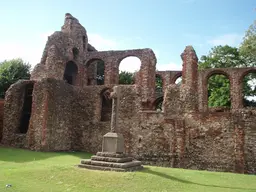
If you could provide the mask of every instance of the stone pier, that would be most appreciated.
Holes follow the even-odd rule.
[[[110,132],[109,132],[103,136],[102,151],[103,152],[97,152],[97,154],[93,156],[89,160],[87,159],[81,160],[81,162],[78,166],[81,168],[93,169],[97,170],[120,171],[133,171],[142,169],[143,167],[140,161],[136,161],[131,157],[125,154],[124,145],[124,139],[122,134],[116,133],[117,128],[118,124],[117,121],[118,117],[119,101],[119,87],[115,86],[113,92],[109,95],[112,99],[112,109],[111,124],[111,128]]]

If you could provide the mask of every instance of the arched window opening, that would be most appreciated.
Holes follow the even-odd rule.
[[[136,72],[138,72],[140,70],[141,62],[139,58],[134,56],[130,56],[125,58],[120,62],[119,69],[119,84],[132,84],[136,83],[134,81]]]
[[[112,99],[110,97],[110,90],[108,89],[104,91],[101,94],[102,105],[101,112],[101,121],[109,121],[111,120],[112,108]]]
[[[105,65],[104,61],[103,61],[99,59],[93,59],[86,64],[87,68],[87,85],[104,85],[104,79]]]
[[[213,75],[208,79],[208,107],[210,107],[214,108],[219,111],[223,111],[218,109],[222,108],[221,109],[229,108],[231,107],[230,88],[230,82],[228,78],[224,75],[217,74]]]
[[[156,74],[155,81],[155,87],[157,96],[159,93],[160,95],[163,94],[163,82],[162,77],[158,74]]]
[[[86,44],[85,40],[85,36],[83,36],[83,48],[85,51]]]
[[[256,107],[256,74],[255,72],[253,73],[248,73],[245,77],[244,75],[243,82],[243,103],[244,107]]]
[[[70,62],[67,62],[64,74],[64,79],[68,84],[75,85],[76,81],[77,73],[78,75],[78,70],[77,65],[72,61],[68,61]]]
[[[158,98],[157,98],[155,102],[154,101],[154,106],[156,111],[162,111],[163,100],[163,96],[162,96]]]
[[[25,88],[25,91],[23,99],[24,99],[23,104],[21,116],[20,121],[19,129],[19,133],[24,134],[26,134],[28,130],[29,126],[30,118],[31,116],[32,102],[33,84],[27,84]]]
[[[180,76],[175,80],[175,84],[179,85],[179,87],[182,83],[182,76]]]
[[[73,48],[72,50],[73,54],[73,59],[77,59],[77,58],[79,54],[79,50],[77,48]]]

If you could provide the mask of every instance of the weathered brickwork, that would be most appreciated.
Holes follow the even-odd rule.
[[[154,52],[150,49],[139,49],[119,51],[98,51],[88,43],[87,33],[84,27],[71,14],[66,14],[64,25],[60,31],[55,33],[49,37],[40,63],[36,66],[29,81],[20,81],[11,86],[6,95],[4,107],[4,119],[2,143],[6,145],[44,151],[85,151],[95,153],[101,150],[102,138],[110,129],[111,103],[110,93],[114,85],[118,85],[119,73],[119,63],[128,56],[137,56],[141,61],[141,67],[136,76],[134,85],[120,85],[120,108],[118,112],[118,132],[123,134],[125,141],[125,152],[146,164],[194,169],[225,171],[244,173],[256,173],[256,110],[252,108],[244,108],[242,102],[242,78],[250,72],[256,72],[256,68],[240,68],[210,69],[199,71],[197,65],[198,59],[192,46],[187,46],[181,56],[183,63],[182,71],[156,71],[156,58]],[[207,82],[212,74],[224,74],[229,78],[231,87],[231,109],[208,109]],[[155,82],[156,74],[160,76],[163,82],[163,100],[162,111],[155,110],[155,102],[159,99],[155,91]],[[96,60],[104,60],[104,85],[97,85],[96,75],[97,71]],[[175,80],[182,75],[182,85],[175,84]],[[33,87],[31,99],[27,86]],[[28,127],[20,125],[29,122]],[[26,119],[21,122],[22,116]]]
[[[0,98],[0,142],[2,138],[3,124],[3,118],[4,104],[4,100],[1,100]]]

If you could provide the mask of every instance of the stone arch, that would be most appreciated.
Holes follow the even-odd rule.
[[[178,80],[181,79],[182,80],[182,72],[177,72],[174,76],[171,81],[172,84],[179,84],[180,81]],[[181,82],[182,82],[183,81],[181,81]]]
[[[78,68],[76,64],[74,64],[76,63],[72,61],[68,61],[66,64],[66,65],[63,78],[67,83],[72,85],[76,85],[77,81],[76,83],[77,79],[78,73]]]
[[[222,75],[226,76],[229,80],[230,81],[231,80],[230,75],[230,74],[223,70],[219,69],[213,69],[215,70],[210,70],[212,71],[208,72],[204,81],[207,82],[208,82],[209,78],[214,75]]]
[[[111,120],[112,108],[112,99],[110,97],[111,90],[110,88],[106,88],[102,90],[100,94],[101,100],[101,116],[100,120],[103,121],[109,121]]]
[[[85,65],[87,73],[87,85],[102,85],[104,84],[105,74],[105,63],[102,59],[94,58],[95,59],[91,59],[85,63]]]
[[[227,109],[231,108],[231,85],[230,78],[229,74],[222,70],[211,70],[206,76],[205,87],[207,96],[204,98],[208,99],[206,101],[208,109],[213,108],[215,112],[219,111],[223,111],[223,108],[227,108]],[[220,96],[221,97],[215,97],[216,94]]]
[[[161,110],[162,111],[163,100],[163,96],[158,97],[155,101],[154,101],[152,105],[153,105],[153,109],[156,110]]]
[[[141,59],[137,56],[135,56],[129,55],[121,58],[118,64],[118,80],[119,84],[134,84],[136,80],[136,77],[138,77],[138,72],[140,71],[141,65],[142,64]]]
[[[239,79],[239,84],[241,85],[242,91],[241,99],[243,102],[243,107],[256,107],[256,69],[249,69],[245,71],[244,71]]]

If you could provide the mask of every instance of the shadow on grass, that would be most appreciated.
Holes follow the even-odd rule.
[[[61,156],[67,156],[67,155],[71,156],[78,157],[81,159],[88,159],[93,155],[88,153],[82,152],[41,152],[33,151],[22,149],[12,148],[0,146],[0,161],[12,162],[19,163],[34,161],[37,161],[46,159]]]
[[[179,178],[173,176],[167,175],[167,174],[155,171],[154,171],[149,168],[144,167],[144,170],[140,172],[143,173],[151,174],[157,176],[174,181],[180,182],[186,184],[191,184],[201,186],[208,187],[221,188],[232,189],[245,190],[249,190],[256,191],[256,188],[247,188],[233,187],[223,186],[207,184],[204,184],[193,182]]]

